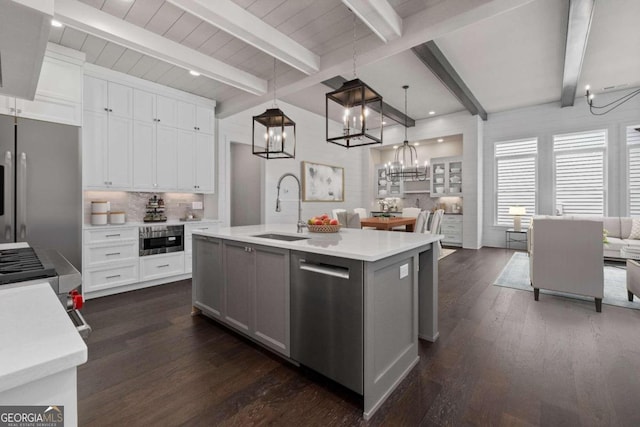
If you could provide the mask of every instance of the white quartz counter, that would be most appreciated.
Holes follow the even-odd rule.
[[[83,227],[85,229],[112,229],[124,227],[156,226],[167,225],[190,225],[220,223],[221,221],[217,219],[200,219],[202,220],[193,221],[168,220],[164,222],[126,222],[123,224],[116,224],[98,225],[84,224]]]
[[[0,351],[0,392],[20,386],[77,366],[87,361],[87,347],[48,282],[0,290]]]
[[[213,237],[242,242],[282,248],[364,261],[377,261],[402,252],[424,247],[443,238],[445,236],[418,233],[352,229],[342,229],[337,233],[311,233],[306,228],[302,234],[296,233],[296,224],[263,224],[261,225],[234,227],[221,227],[217,230],[203,231],[195,231],[194,234]],[[294,241],[286,241],[257,237],[255,235],[268,233],[285,234],[285,235],[305,237],[306,239]]]

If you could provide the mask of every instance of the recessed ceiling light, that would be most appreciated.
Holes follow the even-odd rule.
[[[415,145],[413,146],[419,146],[419,143],[417,142],[413,144]]]
[[[428,115],[429,114],[430,115],[434,115],[435,113],[435,111],[429,111]]]
[[[54,19],[51,20],[51,26],[59,28],[63,26],[63,24],[61,22]]]
[[[398,145],[394,145],[393,148],[393,149],[397,149],[400,147]]]
[[[439,143],[442,143],[444,140],[441,138],[437,139],[438,144]]]
[[[388,122],[384,121],[383,120],[382,125],[386,125],[387,123]]]
[[[193,76],[200,76],[200,73],[196,71],[192,70],[190,70],[189,73]]]

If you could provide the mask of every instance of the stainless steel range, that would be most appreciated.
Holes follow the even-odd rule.
[[[24,247],[7,249],[0,249],[0,287],[15,287],[44,282],[48,282],[60,300],[81,336],[86,339],[92,330],[79,311],[83,305],[83,298],[80,292],[81,288],[81,275],[70,262],[65,259],[60,253],[54,250]]]

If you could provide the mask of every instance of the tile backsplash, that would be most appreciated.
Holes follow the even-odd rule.
[[[185,216],[187,212],[191,210],[191,202],[203,202],[205,197],[201,194],[177,193],[124,192],[122,191],[85,191],[84,196],[84,220],[85,224],[91,224],[91,201],[109,201],[111,211],[124,211],[126,214],[126,222],[142,222],[146,213],[146,206],[149,200],[154,194],[165,200],[165,214],[169,220],[176,220]],[[193,213],[199,217],[204,217],[204,210],[194,210]]]

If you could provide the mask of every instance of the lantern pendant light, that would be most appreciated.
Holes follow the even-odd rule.
[[[268,159],[295,158],[296,128],[296,124],[277,107],[276,98],[276,60],[274,57],[274,97],[273,108],[268,109],[263,113],[257,116],[253,116],[253,129],[252,148],[253,154]]]
[[[339,89],[326,94],[326,141],[349,148],[374,144],[382,144],[383,126],[383,103],[381,95],[356,77],[356,17],[354,13],[353,18],[353,79],[344,83]]]

